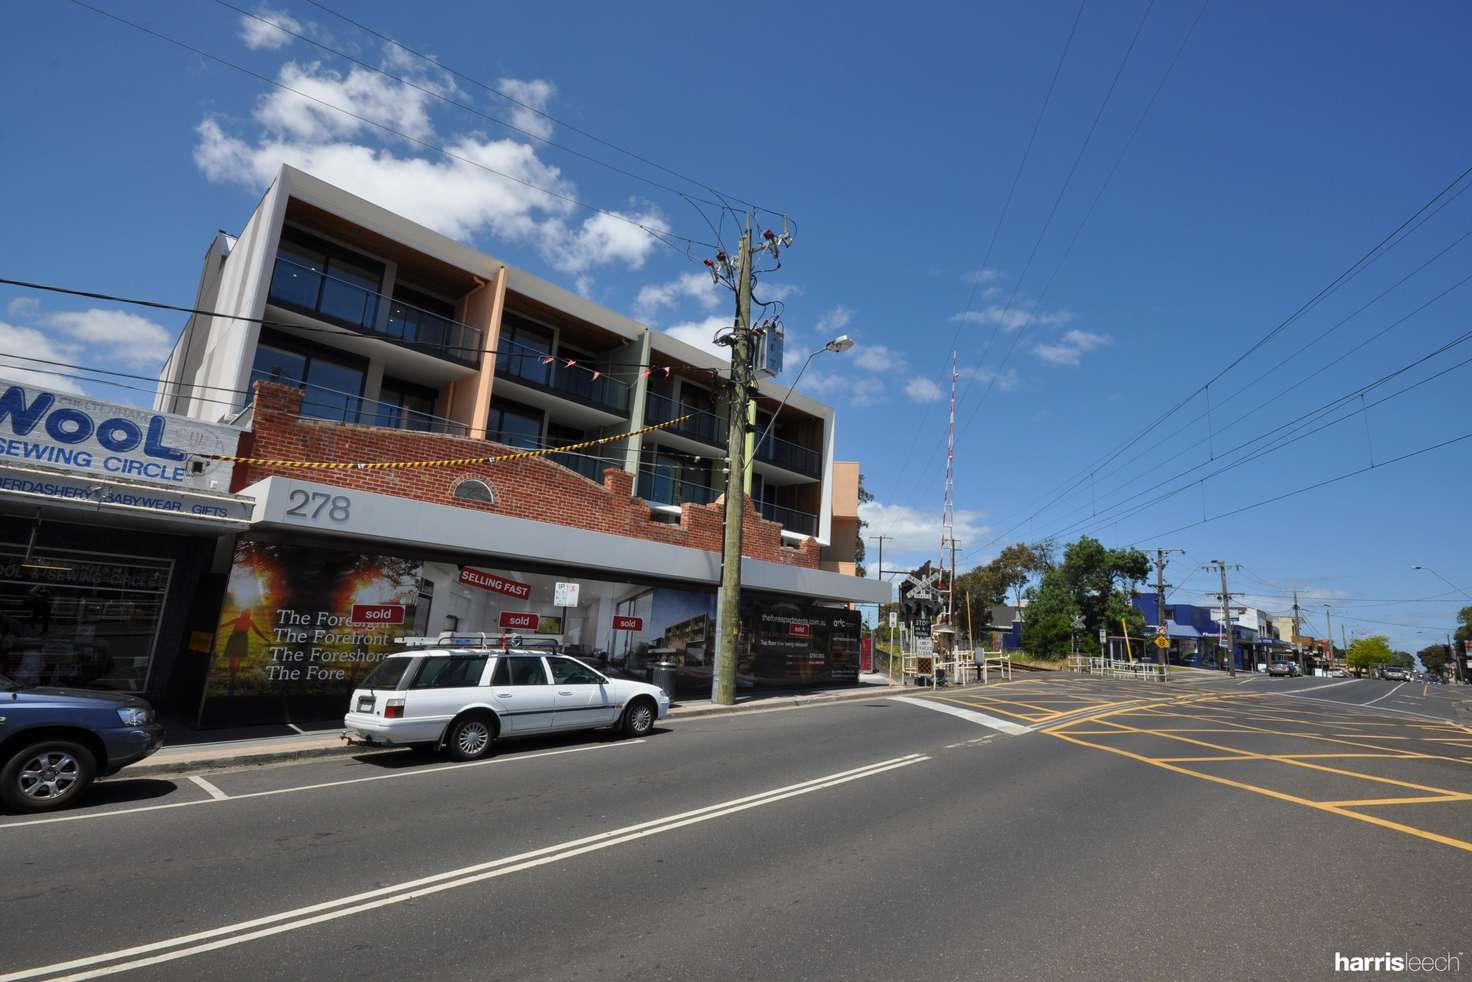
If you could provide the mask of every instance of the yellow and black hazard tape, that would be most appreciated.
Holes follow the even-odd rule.
[[[623,439],[675,425],[693,417],[691,413],[657,424],[646,426],[629,432],[594,439],[559,447],[522,451],[501,455],[417,461],[377,462],[333,462],[267,459],[221,454],[199,455],[209,459],[256,466],[288,467],[311,470],[374,470],[409,469],[494,463],[535,458],[600,446]]]

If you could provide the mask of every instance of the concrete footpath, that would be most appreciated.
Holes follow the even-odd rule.
[[[400,752],[398,748],[380,750],[346,744],[338,727],[295,734],[251,738],[170,744],[142,762],[123,769],[115,779],[232,769],[323,757]],[[781,710],[918,690],[890,684],[886,676],[865,674],[857,687],[755,694],[740,693],[734,706],[720,706],[703,699],[675,703],[667,722],[743,712]],[[953,687],[952,691],[970,687]],[[188,735],[196,740],[200,734]]]

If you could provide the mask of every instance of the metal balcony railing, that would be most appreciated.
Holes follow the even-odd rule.
[[[688,414],[690,418],[667,428],[669,432],[677,433],[703,442],[718,448],[724,448],[727,440],[727,424],[724,419],[710,412],[687,406],[669,397],[651,391],[646,394],[645,423],[649,425],[667,422]]]
[[[786,531],[812,536],[816,535],[817,527],[817,516],[812,514],[785,507],[768,502],[757,502],[758,509],[765,519],[779,523]]]
[[[547,363],[550,352],[524,345],[502,338],[497,349],[497,375],[535,386],[619,415],[626,415],[629,407],[629,387],[626,382],[603,373],[595,380],[590,366],[576,365],[568,369],[558,357]]]
[[[755,449],[755,458],[815,478],[822,475],[822,460],[820,452],[783,439],[768,435]]]
[[[638,475],[637,492],[640,497],[651,503],[669,505],[679,505],[687,502],[700,505],[712,503],[719,494],[710,487],[693,482],[683,481],[674,476],[642,469]]]
[[[257,370],[251,373],[251,382],[268,381],[293,386],[304,390],[300,413],[302,417],[329,421],[381,427],[409,431],[464,436],[468,434],[468,428],[463,424],[449,419],[407,409],[397,404],[368,400],[354,394],[305,383]],[[253,398],[254,390],[252,385],[249,398]]]
[[[573,453],[555,453],[550,455],[551,460],[593,481],[601,483],[604,469],[612,465],[606,461],[585,454]]]
[[[270,303],[312,315],[370,334],[395,340],[465,364],[478,365],[482,334],[478,329],[384,295],[362,285],[338,278],[283,256],[277,256],[269,294]],[[380,329],[378,319],[381,302],[390,303],[387,323]]]

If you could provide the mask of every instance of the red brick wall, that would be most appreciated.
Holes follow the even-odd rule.
[[[679,525],[653,521],[650,507],[633,495],[633,476],[613,467],[605,470],[601,486],[549,460],[531,459],[501,463],[375,471],[315,470],[265,465],[237,464],[231,488],[235,491],[273,474],[344,487],[719,552],[722,544],[722,504],[682,505]],[[270,382],[257,382],[252,432],[242,439],[240,455],[268,459],[343,462],[407,461],[486,456],[513,450],[488,441],[299,418],[302,391]],[[779,524],[763,519],[747,497],[743,533],[743,554],[753,558],[813,568],[819,567],[820,549],[815,539],[805,538],[798,549],[782,547]],[[453,498],[453,488],[465,478],[480,478],[495,491],[494,505]]]

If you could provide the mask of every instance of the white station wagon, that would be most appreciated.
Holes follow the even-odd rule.
[[[611,726],[630,736],[644,736],[669,712],[670,696],[656,686],[628,680],[613,679],[568,656],[523,646],[513,637],[503,649],[460,638],[446,638],[436,646],[393,653],[381,660],[352,694],[343,735],[348,741],[377,746],[415,746],[444,748],[457,760],[468,761],[486,757],[496,739]]]

